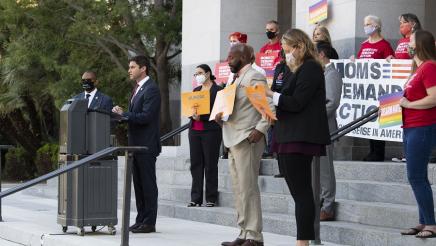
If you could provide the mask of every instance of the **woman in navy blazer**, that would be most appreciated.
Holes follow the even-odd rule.
[[[192,177],[191,200],[187,207],[201,206],[203,202],[203,181],[205,176],[206,182],[206,206],[211,207],[215,206],[218,196],[218,167],[219,151],[222,139],[222,134],[221,127],[214,121],[209,121],[210,115],[196,115],[195,112],[191,118],[189,133],[190,152],[191,164],[190,168]],[[193,90],[197,91],[210,90],[210,108],[212,111],[217,92],[223,88],[219,86],[214,82],[214,77],[210,68],[207,64],[200,64],[196,69],[194,76],[196,81],[200,85]]]

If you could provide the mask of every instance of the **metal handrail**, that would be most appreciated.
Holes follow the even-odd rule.
[[[372,116],[373,114],[378,113],[379,109],[378,107],[370,111],[365,114],[364,115],[349,123],[336,130],[331,133],[331,137],[332,137],[338,134],[338,133],[348,129],[351,129],[352,126],[359,123],[360,122]],[[358,127],[356,127],[351,130],[351,131],[357,128]],[[371,120],[374,119],[373,117]]]
[[[166,134],[162,136],[161,135],[160,141],[162,142],[182,132],[190,127],[190,123],[188,123],[184,125]]]

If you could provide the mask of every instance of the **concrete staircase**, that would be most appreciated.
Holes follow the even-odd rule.
[[[421,240],[410,236],[403,236],[399,234],[400,229],[411,227],[417,224],[417,209],[414,197],[406,176],[405,164],[387,162],[379,163],[336,161],[335,166],[337,181],[337,222],[321,222],[321,239],[333,243],[349,245],[393,246],[412,245],[436,245],[436,239]],[[191,178],[189,170],[189,159],[159,157],[157,165],[157,174],[159,190],[159,214],[166,216],[184,219],[230,226],[236,226],[236,221],[230,177],[226,160],[219,160],[219,207],[209,208],[203,207],[187,208],[187,204],[190,200],[190,192]],[[259,185],[261,192],[264,231],[295,236],[296,228],[294,213],[294,202],[283,179],[277,179],[272,176],[278,172],[275,160],[262,160],[259,181]],[[436,177],[436,165],[431,164],[429,168],[429,178],[431,183],[435,185]]]

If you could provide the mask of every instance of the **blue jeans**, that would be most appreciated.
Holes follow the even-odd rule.
[[[436,123],[430,126],[410,128],[405,128],[404,133],[403,140],[407,163],[407,174],[410,185],[411,184],[419,209],[419,223],[425,225],[436,225],[435,218],[433,196],[432,190],[428,178],[428,165],[432,149],[436,144]]]

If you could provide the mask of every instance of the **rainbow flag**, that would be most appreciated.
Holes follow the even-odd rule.
[[[402,112],[401,107],[399,104],[400,100],[403,96],[403,91],[399,92],[384,95],[379,97],[379,104],[380,102],[379,111],[379,124],[380,128],[385,128],[402,124]]]
[[[311,6],[309,6],[309,23],[311,24],[315,24],[327,19],[328,15],[328,5],[327,0],[321,0]]]

